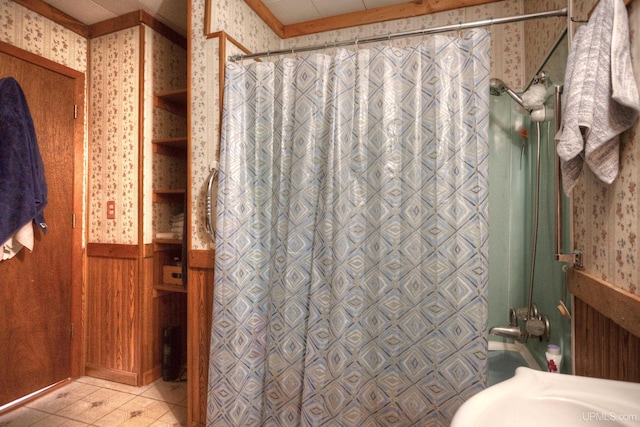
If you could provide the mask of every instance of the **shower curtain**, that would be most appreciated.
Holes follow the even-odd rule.
[[[430,36],[412,48],[338,49],[333,56],[320,53],[268,62],[245,64],[230,63],[226,70],[218,199],[213,318],[208,391],[208,426],[446,426],[463,401],[486,386],[487,246],[489,35],[482,29],[451,36]]]

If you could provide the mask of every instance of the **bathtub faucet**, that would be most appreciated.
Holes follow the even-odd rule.
[[[495,335],[513,339],[519,342],[526,342],[526,334],[522,332],[518,326],[497,326],[491,328],[489,333],[492,335]]]
[[[494,335],[500,336],[515,340],[519,342],[525,342],[527,339],[527,334],[522,331],[518,325],[518,321],[515,310],[512,308],[510,308],[509,313],[509,326],[498,326],[490,328],[489,334]]]

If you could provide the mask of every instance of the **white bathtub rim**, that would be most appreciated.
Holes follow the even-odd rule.
[[[488,341],[488,351],[509,351],[518,352],[523,358],[527,364],[529,368],[536,370],[542,370],[537,362],[529,350],[524,344],[516,342],[512,343],[495,341]]]

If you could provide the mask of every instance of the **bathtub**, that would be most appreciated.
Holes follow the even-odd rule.
[[[514,376],[515,370],[519,367],[527,367],[540,371],[540,367],[525,345],[520,343],[509,343],[493,341],[489,341],[488,346],[488,387],[508,379]]]

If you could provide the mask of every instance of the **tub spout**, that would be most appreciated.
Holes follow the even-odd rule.
[[[521,330],[518,326],[511,325],[509,326],[498,326],[490,328],[489,334],[494,335],[500,336],[516,340],[519,342],[523,342],[526,340],[526,336]]]

